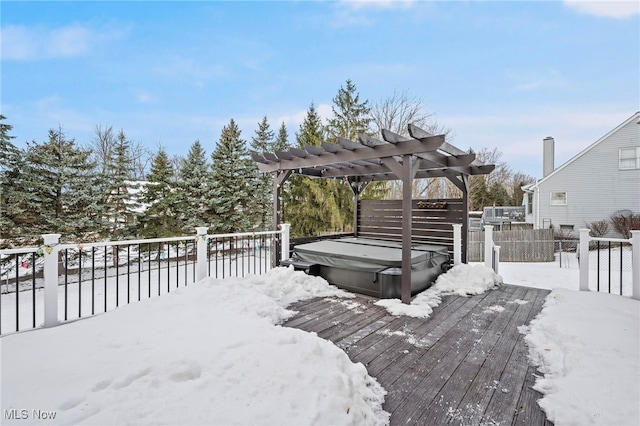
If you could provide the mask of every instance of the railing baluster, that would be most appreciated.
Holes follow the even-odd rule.
[[[137,288],[138,286],[138,301],[142,300],[141,299],[141,268],[143,263],[142,262],[142,254],[141,245],[142,244],[138,243],[138,259],[137,263],[138,281]]]
[[[65,249],[65,263],[64,286],[64,321],[68,320],[68,276],[69,262],[68,249]]]
[[[180,256],[179,251],[180,247],[178,242],[176,242],[176,288],[180,287],[179,286],[179,264]]]
[[[170,253],[171,245],[169,241],[167,244],[167,254],[166,258],[167,268],[167,293],[171,292],[170,291]]]
[[[31,254],[32,277],[32,310],[33,328],[36,328],[36,270],[35,253]]]
[[[600,241],[597,241],[597,290],[599,293],[600,289]]]
[[[611,291],[611,241],[609,241],[608,244],[608,292],[610,295]]]
[[[105,244],[104,251],[104,262],[103,266],[104,268],[104,312],[107,312],[107,306],[108,308],[107,299],[107,273],[108,269],[107,258],[107,247]]]
[[[130,252],[130,245],[127,245],[127,304],[130,304],[130,279],[131,275],[130,270],[131,261]]]
[[[16,332],[19,331],[19,295],[20,291],[19,290],[19,261],[20,263],[19,255],[16,254],[16,261],[15,265],[16,275],[15,282],[16,304]]]
[[[158,268],[157,272],[158,278],[157,285],[158,283],[158,296],[162,295],[161,294],[161,274],[160,270],[161,264],[161,256],[160,249],[161,245],[159,242],[158,246],[158,250],[157,257],[156,261],[157,261]]]
[[[79,248],[78,253],[79,251],[79,256],[78,277],[78,317],[81,318],[82,316],[81,308],[82,288],[82,248]]]
[[[149,261],[148,270],[148,298],[151,298],[151,245],[152,244],[148,243],[148,263]]]
[[[622,295],[623,279],[623,244],[624,243],[620,242],[620,285],[619,292],[620,290],[620,295]]]
[[[189,242],[190,241],[186,240],[184,250],[185,248],[185,256],[184,265],[185,277],[184,283],[186,287],[188,284],[188,260],[189,246]]]
[[[116,274],[116,309],[119,305],[119,246],[115,245],[113,246],[112,247],[113,259],[115,264]]]
[[[216,237],[215,242],[215,277],[217,280],[218,276],[218,240]]]
[[[95,315],[95,247],[92,247],[92,268],[91,289],[91,305],[92,315]]]

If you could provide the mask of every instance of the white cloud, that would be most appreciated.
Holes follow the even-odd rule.
[[[303,123],[308,111],[308,107],[307,109],[297,111],[290,114],[280,116],[277,120],[278,125],[283,122],[290,129],[294,127],[296,131],[302,123]],[[328,104],[322,103],[314,106],[317,112],[321,119],[323,124],[326,124],[328,120],[333,117],[332,106]]]
[[[537,70],[529,69],[525,71],[519,71],[507,70],[507,77],[511,80],[515,82],[516,86],[515,86],[518,91],[531,91],[546,88],[556,88],[562,86],[566,83],[565,80],[557,70],[549,68]]]
[[[367,11],[381,11],[402,10],[411,8],[416,4],[416,0],[341,0],[336,3],[336,9],[335,16],[331,22],[331,26],[335,28],[361,26],[373,26],[377,21],[370,15],[366,14]]]
[[[353,9],[359,9],[370,8],[387,10],[392,9],[404,9],[412,7],[416,2],[415,0],[342,0],[340,4]]]
[[[144,104],[156,103],[158,101],[158,97],[154,94],[148,91],[142,90],[138,90],[135,96],[135,98],[136,102]]]
[[[570,9],[576,10],[580,13],[603,17],[622,19],[631,17],[635,15],[640,15],[640,3],[636,0],[628,0],[622,1],[616,0],[612,1],[594,0],[564,0],[564,5]]]
[[[89,53],[101,42],[122,38],[126,34],[127,29],[111,27],[106,27],[102,29],[96,29],[82,24],[75,23],[55,28],[47,28],[42,26],[30,27],[18,25],[11,25],[1,28],[1,42],[2,46],[1,55],[3,60],[12,60],[23,61],[82,56]]]

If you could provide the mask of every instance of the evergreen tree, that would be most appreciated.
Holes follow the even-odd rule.
[[[211,220],[208,214],[209,192],[209,165],[206,159],[206,153],[198,139],[192,145],[186,158],[180,167],[178,184],[179,192],[178,203],[176,207],[181,226],[183,233],[191,234],[195,232],[195,228],[201,226],[208,226]]]
[[[23,183],[25,191],[30,191],[33,195],[26,204],[25,208],[33,217],[32,232],[36,234],[49,233],[62,233],[64,238],[79,239],[97,238],[100,224],[102,194],[100,193],[97,176],[95,172],[95,163],[91,161],[91,151],[78,147],[73,139],[68,140],[60,127],[57,131],[52,128],[49,132],[49,140],[42,144],[32,142],[28,144],[26,156],[29,172]]]
[[[469,195],[469,210],[474,211],[482,211],[483,207],[491,205],[488,190],[484,176],[480,175],[476,175],[474,176],[470,176]]]
[[[337,96],[333,98],[334,105],[332,106],[333,118],[329,120],[326,129],[328,137],[328,141],[334,142],[340,137],[356,141],[359,134],[372,134],[370,128],[370,124],[372,120],[370,114],[370,108],[367,100],[360,102],[360,96],[354,83],[350,79],[346,79],[346,87],[340,87]]]
[[[240,138],[241,132],[232,118],[228,125],[224,127],[215,150],[212,155],[211,192],[211,197],[213,204],[210,213],[213,219],[213,227],[215,232],[228,233],[243,232],[249,230],[253,224],[251,222],[251,199],[253,195],[251,185],[251,178],[253,165],[248,155],[244,140]]]
[[[272,207],[273,177],[272,173],[261,173],[254,163],[252,176],[254,192],[252,211],[254,212],[253,224],[260,230],[265,230],[271,228],[273,205]],[[274,144],[274,133],[271,129],[265,115],[259,124],[251,143],[251,151],[259,153],[270,151]]]
[[[23,187],[24,174],[25,172],[24,153],[11,142],[15,137],[9,134],[12,130],[12,126],[3,122],[7,118],[0,114],[0,248],[28,244],[34,242],[23,238],[23,231],[32,224],[31,219],[25,209],[25,204],[32,194]]]
[[[282,122],[278,132],[278,134],[271,148],[271,151],[287,151],[290,147],[288,139],[288,134],[287,129],[284,122]]]
[[[104,221],[103,228],[107,237],[116,240],[136,235],[137,213],[140,206],[137,199],[137,194],[140,189],[140,184],[130,179],[133,172],[133,160],[130,155],[130,142],[122,129],[116,137],[112,147],[112,151],[103,170],[104,182],[106,189],[104,193],[103,215]]]
[[[329,120],[327,127],[328,140],[335,143],[339,136],[357,142],[359,134],[374,135],[369,126],[372,122],[370,106],[367,100],[361,101],[360,96],[354,83],[348,79],[344,87],[340,87],[337,95],[333,99],[333,118]],[[343,230],[352,229],[353,217],[353,193],[347,184],[335,184],[335,194],[343,225]],[[387,192],[387,182],[375,182],[369,185],[361,197],[371,199],[382,199]]]
[[[296,236],[314,236],[324,232],[332,232],[341,228],[343,224],[335,194],[336,181],[326,179],[316,179],[294,174],[289,179],[289,186],[283,195],[284,205],[284,220],[291,223],[292,234]],[[320,117],[312,103],[296,137],[298,146],[303,149],[306,145],[319,145],[322,140],[324,131]]]
[[[177,198],[177,193],[173,182],[174,176],[174,171],[166,151],[161,147],[153,159],[150,171],[147,177],[147,183],[144,188],[142,198],[144,203],[148,206],[143,215],[141,220],[144,226],[143,233],[146,237],[167,237],[179,235],[180,231],[175,209]]]

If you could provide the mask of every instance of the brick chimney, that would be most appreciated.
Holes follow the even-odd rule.
[[[551,137],[546,137],[543,141],[543,178],[545,177],[554,171],[554,139]]]

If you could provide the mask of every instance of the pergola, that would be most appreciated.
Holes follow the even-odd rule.
[[[343,179],[347,181],[354,194],[354,231],[357,237],[358,204],[359,196],[369,183],[376,181],[401,180],[403,188],[402,211],[402,302],[410,303],[412,223],[412,179],[445,177],[462,191],[466,215],[468,210],[469,176],[489,174],[494,170],[495,165],[486,165],[475,156],[447,143],[444,135],[434,135],[420,128],[410,124],[408,128],[410,139],[387,130],[381,131],[384,141],[365,135],[358,135],[358,143],[344,138],[338,138],[337,144],[324,142],[319,146],[305,145],[304,149],[292,148],[284,152],[252,154],[252,158],[258,165],[260,171],[274,173],[274,224],[279,224],[280,200],[281,186],[293,172],[314,178],[328,178]]]

